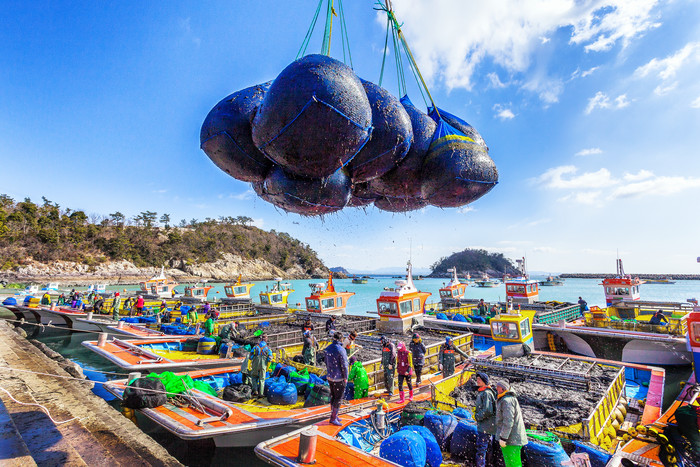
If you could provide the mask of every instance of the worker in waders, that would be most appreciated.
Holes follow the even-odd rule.
[[[329,384],[331,395],[330,401],[331,413],[329,422],[334,425],[339,426],[343,424],[338,416],[339,409],[344,395],[347,382],[349,375],[349,365],[347,355],[342,343],[343,336],[341,332],[336,332],[333,336],[333,342],[326,349],[325,359],[327,371],[327,379]]]
[[[478,372],[475,377],[477,388],[477,396],[475,406],[474,417],[477,423],[476,456],[476,467],[486,467],[487,463],[487,459],[490,455],[492,449],[493,439],[496,433],[496,392],[489,384],[489,376],[482,372]],[[492,465],[492,461],[488,461],[488,465]]]
[[[394,375],[396,364],[396,358],[397,352],[396,347],[386,336],[382,336],[381,339],[382,351],[381,362],[384,372],[385,390],[389,395],[393,395],[394,385]]]
[[[515,393],[511,390],[508,382],[501,381],[496,384],[497,398],[496,423],[496,436],[499,442],[503,455],[506,467],[522,467],[521,452],[522,447],[528,443],[526,431],[524,424],[521,410]]]
[[[198,321],[198,312],[196,306],[192,305],[188,311],[188,316],[187,314],[188,319],[188,323],[191,325],[195,325]]]
[[[415,332],[412,337],[412,340],[409,344],[409,350],[411,351],[413,363],[413,367],[415,371],[416,377],[416,387],[419,387],[421,383],[421,379],[422,371],[424,363],[424,357],[427,350],[419,334]]]
[[[214,324],[214,320],[210,317],[208,318],[207,318],[203,325],[205,336],[208,337],[212,336],[214,333],[215,326]]]
[[[266,373],[269,363],[272,358],[272,352],[267,344],[265,340],[266,337],[264,333],[260,337],[260,341],[252,348],[250,355],[251,366],[250,375],[252,382],[253,397],[262,397],[264,393],[264,385],[266,377]]]
[[[439,363],[438,368],[442,371],[443,377],[447,377],[453,374],[455,370],[456,353],[460,354],[463,358],[467,359],[468,355],[454,345],[450,336],[447,336],[445,343],[439,348]]]
[[[114,321],[119,320],[119,312],[121,301],[121,297],[119,292],[116,292],[114,298],[112,302],[111,309],[112,314]]]
[[[403,387],[404,380],[406,381],[409,391],[409,401],[413,401],[413,388],[411,380],[411,376],[413,372],[412,363],[412,355],[403,342],[398,342],[397,347],[397,356],[396,360],[397,364],[398,384],[400,399],[400,403],[405,402]]]
[[[364,397],[368,397],[368,377],[367,372],[364,368],[361,361],[357,360],[352,364],[348,380],[354,383],[354,398],[359,399]]]
[[[313,336],[311,331],[305,331],[304,334],[302,354],[305,365],[316,366],[316,352],[319,347],[319,345],[315,337]]]
[[[51,297],[49,293],[48,292],[44,292],[46,293],[42,296],[40,303],[42,305],[51,305]]]

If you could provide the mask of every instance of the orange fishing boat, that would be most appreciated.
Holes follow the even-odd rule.
[[[185,288],[184,295],[182,298],[182,302],[188,302],[197,301],[202,302],[207,301],[209,291],[214,288],[213,286],[201,285],[197,285]]]
[[[415,321],[422,322],[424,311],[425,302],[432,293],[419,291],[415,286],[413,282],[411,261],[409,261],[407,267],[407,273],[406,280],[395,281],[395,288],[386,287],[377,300],[377,308],[380,319],[378,327],[381,331],[390,332],[398,332],[402,333],[411,328]]]
[[[446,285],[439,289],[439,293],[442,303],[445,305],[451,306],[459,303],[460,299],[465,298],[467,284],[461,283],[459,279],[458,279],[456,267],[447,269],[448,272],[452,273],[451,281]]]
[[[504,282],[506,289],[506,302],[511,302],[514,304],[531,304],[537,301],[539,297],[539,283],[535,280],[531,280],[527,272],[526,268],[525,257],[517,260],[516,259],[521,275],[517,277],[508,277]]]
[[[637,277],[634,278],[630,275],[625,274],[621,258],[617,258],[617,273],[614,277],[604,279],[601,285],[603,285],[605,290],[606,306],[613,306],[615,303],[627,301],[636,301],[640,300],[640,292],[639,287],[643,282]]]
[[[267,402],[247,401],[242,403],[226,401],[195,389],[191,391],[190,398],[197,398],[196,402],[185,406],[168,403],[156,408],[140,409],[142,414],[180,438],[184,440],[213,439],[217,447],[251,447],[257,444],[301,427],[310,425],[330,418],[330,405],[326,404],[312,407],[304,407],[303,396],[300,396],[296,403],[289,405],[271,405]],[[217,392],[227,385],[227,379],[240,369],[229,367],[181,373],[189,375],[193,380],[199,380],[210,384]],[[348,421],[363,411],[375,408],[379,399],[374,397],[349,400],[340,407],[340,418]],[[105,389],[121,399],[127,380],[119,380],[105,384]],[[403,407],[409,401],[398,403],[398,393],[389,403],[390,407]],[[429,392],[415,395],[414,399],[429,398]],[[347,417],[342,414],[353,413],[352,417]],[[428,390],[428,386],[424,385],[421,389]]]
[[[250,292],[251,288],[256,284],[252,283],[241,283],[242,275],[239,275],[237,281],[232,284],[224,284],[224,291],[228,299],[250,299]]]
[[[175,295],[176,291],[175,289],[179,284],[167,278],[164,273],[164,267],[162,267],[159,275],[151,277],[148,281],[140,282],[140,289],[143,294],[155,295],[161,297],[171,297]]]
[[[332,272],[330,272],[328,282],[326,283],[313,283],[309,284],[311,291],[311,295],[305,298],[306,308],[307,311],[313,313],[338,314],[344,314],[348,299],[354,295],[354,292],[339,292],[335,290],[332,279]]]
[[[130,371],[151,371],[206,368],[229,366],[240,366],[244,358],[222,358],[218,353],[202,354],[201,344],[198,338],[178,336],[164,336],[160,338],[129,340],[124,340],[115,338],[107,339],[105,335],[96,341],[83,341],[82,345],[119,366]]]

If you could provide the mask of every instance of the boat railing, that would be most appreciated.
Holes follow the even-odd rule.
[[[555,324],[562,320],[569,322],[574,320],[580,316],[580,309],[579,305],[571,304],[571,305],[553,309],[535,314],[534,318],[534,322],[541,324]]]
[[[623,320],[601,319],[597,319],[591,315],[586,314],[586,326],[592,327],[641,332],[664,334],[681,337],[685,336],[687,332],[687,322],[685,317],[679,318],[668,317],[668,324],[654,325],[647,322],[642,322],[634,320]]]

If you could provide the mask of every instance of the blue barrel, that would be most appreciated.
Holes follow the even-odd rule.
[[[212,338],[207,337],[203,337],[198,340],[197,353],[199,354],[208,355],[215,354],[216,348],[216,340]]]

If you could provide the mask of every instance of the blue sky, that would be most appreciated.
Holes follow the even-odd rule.
[[[484,137],[500,172],[500,182],[490,193],[465,208],[451,209],[428,208],[404,214],[350,208],[318,220],[285,213],[257,198],[247,184],[232,179],[215,167],[199,148],[199,129],[210,108],[231,92],[274,78],[296,55],[316,7],[316,1],[115,2],[0,2],[0,191],[17,199],[46,197],[60,205],[98,215],[120,211],[132,217],[145,209],[170,214],[173,220],[246,215],[262,228],[284,231],[311,245],[327,265],[365,271],[404,264],[410,255],[419,269],[466,247],[486,248],[514,258],[526,255],[532,271],[612,272],[617,251],[633,272],[698,273],[700,250],[700,162],[697,143],[700,123],[700,2],[682,0],[667,2],[648,0],[487,2],[394,0],[393,5],[437,104],[473,124]],[[385,18],[372,9],[373,0],[344,0],[354,69],[361,78],[378,81],[385,35]],[[396,75],[390,67],[383,85],[396,95]],[[339,37],[336,33],[332,56],[342,59]],[[308,52],[320,51],[320,34],[313,38]],[[408,94],[417,105],[422,101],[414,84]]]

